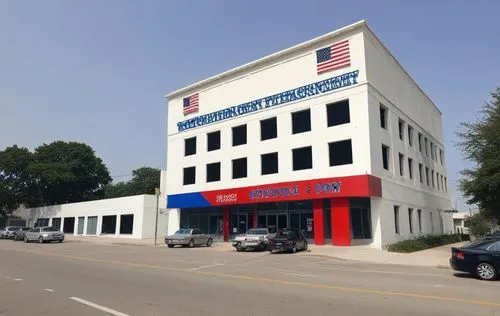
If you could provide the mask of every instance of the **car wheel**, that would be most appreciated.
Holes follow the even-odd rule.
[[[484,263],[479,263],[476,268],[476,272],[478,277],[483,280],[492,280],[496,279],[496,273],[497,275],[495,268],[491,265],[489,263],[483,262]]]
[[[39,237],[39,240],[38,240],[41,245],[43,242],[43,238],[41,237]]]
[[[308,244],[306,240],[304,243],[304,249],[302,250],[307,251],[308,249]]]
[[[296,253],[297,252],[297,248],[295,243],[292,247],[291,251],[292,253]]]
[[[168,246],[167,244],[168,248],[173,248],[174,246],[175,245],[168,244]]]
[[[206,245],[207,247],[211,247],[213,242],[212,238],[209,238],[207,241]]]
[[[30,242],[29,241],[27,237],[24,237],[24,242],[26,243]]]
[[[62,243],[63,241],[64,240],[59,240],[58,243]]]
[[[189,247],[192,248],[195,246],[194,240],[190,240],[189,243]]]

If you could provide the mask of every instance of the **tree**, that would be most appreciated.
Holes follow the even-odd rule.
[[[486,217],[485,217],[483,213],[479,212],[471,216],[466,219],[464,223],[464,226],[469,228],[469,231],[471,235],[478,236],[483,236],[491,232],[493,225],[492,221]]]
[[[485,215],[494,217],[500,220],[500,86],[495,91],[491,93],[492,101],[485,103],[480,113],[481,117],[478,121],[470,123],[460,123],[464,131],[457,133],[461,141],[458,145],[462,149],[463,155],[474,163],[474,167],[462,171],[463,178],[460,181],[460,189],[470,204],[477,204]]]
[[[155,194],[155,188],[159,187],[160,180],[161,170],[159,169],[148,167],[142,167],[132,171],[132,179],[127,182],[121,182],[111,185],[106,188],[106,197],[111,198],[135,195],[148,194]]]
[[[37,181],[37,187],[40,193],[41,201],[41,205],[50,205],[85,201],[98,199],[104,197],[104,189],[112,180],[106,167],[100,158],[96,156],[94,150],[89,146],[82,143],[57,141],[50,144],[44,144],[36,148],[33,155],[34,159],[33,163],[29,165],[28,170]]]

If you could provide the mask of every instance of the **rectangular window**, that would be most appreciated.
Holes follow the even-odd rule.
[[[385,129],[387,129],[387,119],[388,109],[381,104],[380,107],[379,111],[380,113],[380,126]]]
[[[423,166],[420,162],[419,164],[419,177],[420,183],[423,183]]]
[[[432,181],[432,187],[434,188],[435,187],[435,183],[434,172],[432,169],[431,173]]]
[[[246,125],[247,124],[235,127],[232,128],[232,142],[233,146],[237,146],[242,145],[247,143],[247,127]]]
[[[398,234],[400,233],[399,218],[399,206],[394,206],[394,217],[395,233]]]
[[[190,137],[192,138],[185,139],[185,156],[195,155],[196,153],[196,137]]]
[[[276,152],[274,153],[270,153],[261,155],[261,173],[262,175],[273,174],[278,173],[278,153]]]
[[[101,233],[104,234],[116,234],[116,225],[117,217],[116,215],[113,215],[109,216],[103,216],[102,218],[102,222]]]
[[[443,150],[440,149],[439,151],[440,155],[440,164],[443,165],[444,163],[444,154]]]
[[[390,150],[388,146],[384,145],[382,145],[382,151],[383,167],[384,169],[389,170],[389,158]]]
[[[422,152],[422,136],[423,136],[419,131],[418,134],[418,139],[419,151]]]
[[[425,150],[425,154],[428,158],[429,155],[428,150],[428,140],[426,136],[424,139]]]
[[[293,162],[293,169],[294,171],[307,169],[311,169],[312,167],[312,147],[311,146],[307,147],[297,148],[292,150]]]
[[[329,143],[329,154],[330,166],[336,166],[349,164],[353,164],[352,152],[352,148],[351,139],[346,140]]]
[[[216,163],[211,163],[206,165],[206,181],[209,182],[213,182],[220,181],[221,167],[221,163],[219,162],[214,162]]]
[[[413,208],[408,208],[408,212],[409,226],[410,233],[413,234],[413,220],[412,222],[413,214]]]
[[[434,160],[435,160],[434,151],[434,146],[433,142],[430,142],[430,143],[431,159]]]
[[[183,184],[186,185],[194,184],[195,182],[196,174],[196,170],[195,166],[191,166],[193,167],[187,167],[183,169]]]
[[[120,234],[133,234],[133,229],[134,215],[132,214],[129,214],[125,215],[121,215],[120,222]]]
[[[409,174],[409,178],[412,179],[413,179],[413,160],[410,158],[408,158],[408,162]]]
[[[419,232],[422,233],[422,219],[421,215],[422,211],[421,209],[417,209],[418,222],[419,226]]]
[[[408,125],[408,142],[410,147],[414,146],[413,145],[413,136],[414,138],[413,131],[413,127],[410,125]]]
[[[398,123],[399,139],[404,141],[404,132],[405,122],[399,118]]]
[[[207,133],[207,151],[212,151],[217,150],[221,148],[221,133],[220,131],[216,131],[216,132]]]
[[[447,177],[444,177],[444,185],[445,191],[447,194]]]
[[[439,173],[436,172],[436,179],[437,185],[437,189],[440,190],[440,177]]]
[[[404,174],[404,155],[401,153],[399,153],[399,170],[400,176],[403,176]]]
[[[350,123],[349,100],[345,100],[329,104],[326,105],[327,111],[327,126],[329,127],[344,124]]]
[[[232,177],[233,179],[246,178],[247,176],[247,158],[245,157],[246,158],[241,158],[233,160],[232,161]]]
[[[442,174],[441,177],[441,187],[443,191],[445,191],[444,186],[444,178]]]
[[[425,167],[426,180],[427,186],[430,186],[430,181],[429,168],[427,167]]]
[[[277,138],[277,117],[272,117],[274,118],[270,118],[263,120],[260,121],[261,139],[261,141],[265,141],[264,140]]]
[[[296,134],[311,131],[310,109],[307,109],[292,113],[292,134]]]

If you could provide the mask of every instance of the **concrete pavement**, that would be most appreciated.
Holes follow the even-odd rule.
[[[452,271],[432,268],[372,264],[337,260],[332,258],[284,254],[271,255],[266,252],[237,253],[206,248],[176,249],[69,242],[58,244],[30,244],[1,240],[0,245],[0,307],[4,315],[210,315],[285,315],[289,316],[309,314],[320,315],[352,315],[356,313],[375,315],[500,315],[500,282],[482,282],[464,275],[455,276]]]

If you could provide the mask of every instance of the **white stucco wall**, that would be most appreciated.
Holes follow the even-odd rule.
[[[156,197],[151,195],[140,195],[126,197],[67,204],[36,208],[28,209],[28,221],[32,225],[40,218],[50,218],[49,225],[52,225],[52,218],[61,218],[61,231],[63,228],[64,222],[64,218],[75,217],[74,233],[76,236],[78,227],[78,217],[85,217],[83,237],[87,235],[87,227],[88,217],[93,216],[97,216],[97,231],[95,236],[100,236],[102,227],[102,216],[117,215],[116,228],[116,234],[112,235],[106,234],[105,237],[118,237],[139,239],[144,238],[150,238],[154,237],[154,225],[156,205]],[[133,234],[120,234],[120,215],[134,214],[133,229]],[[165,231],[168,224],[165,217],[169,215],[159,215],[159,232]]]

